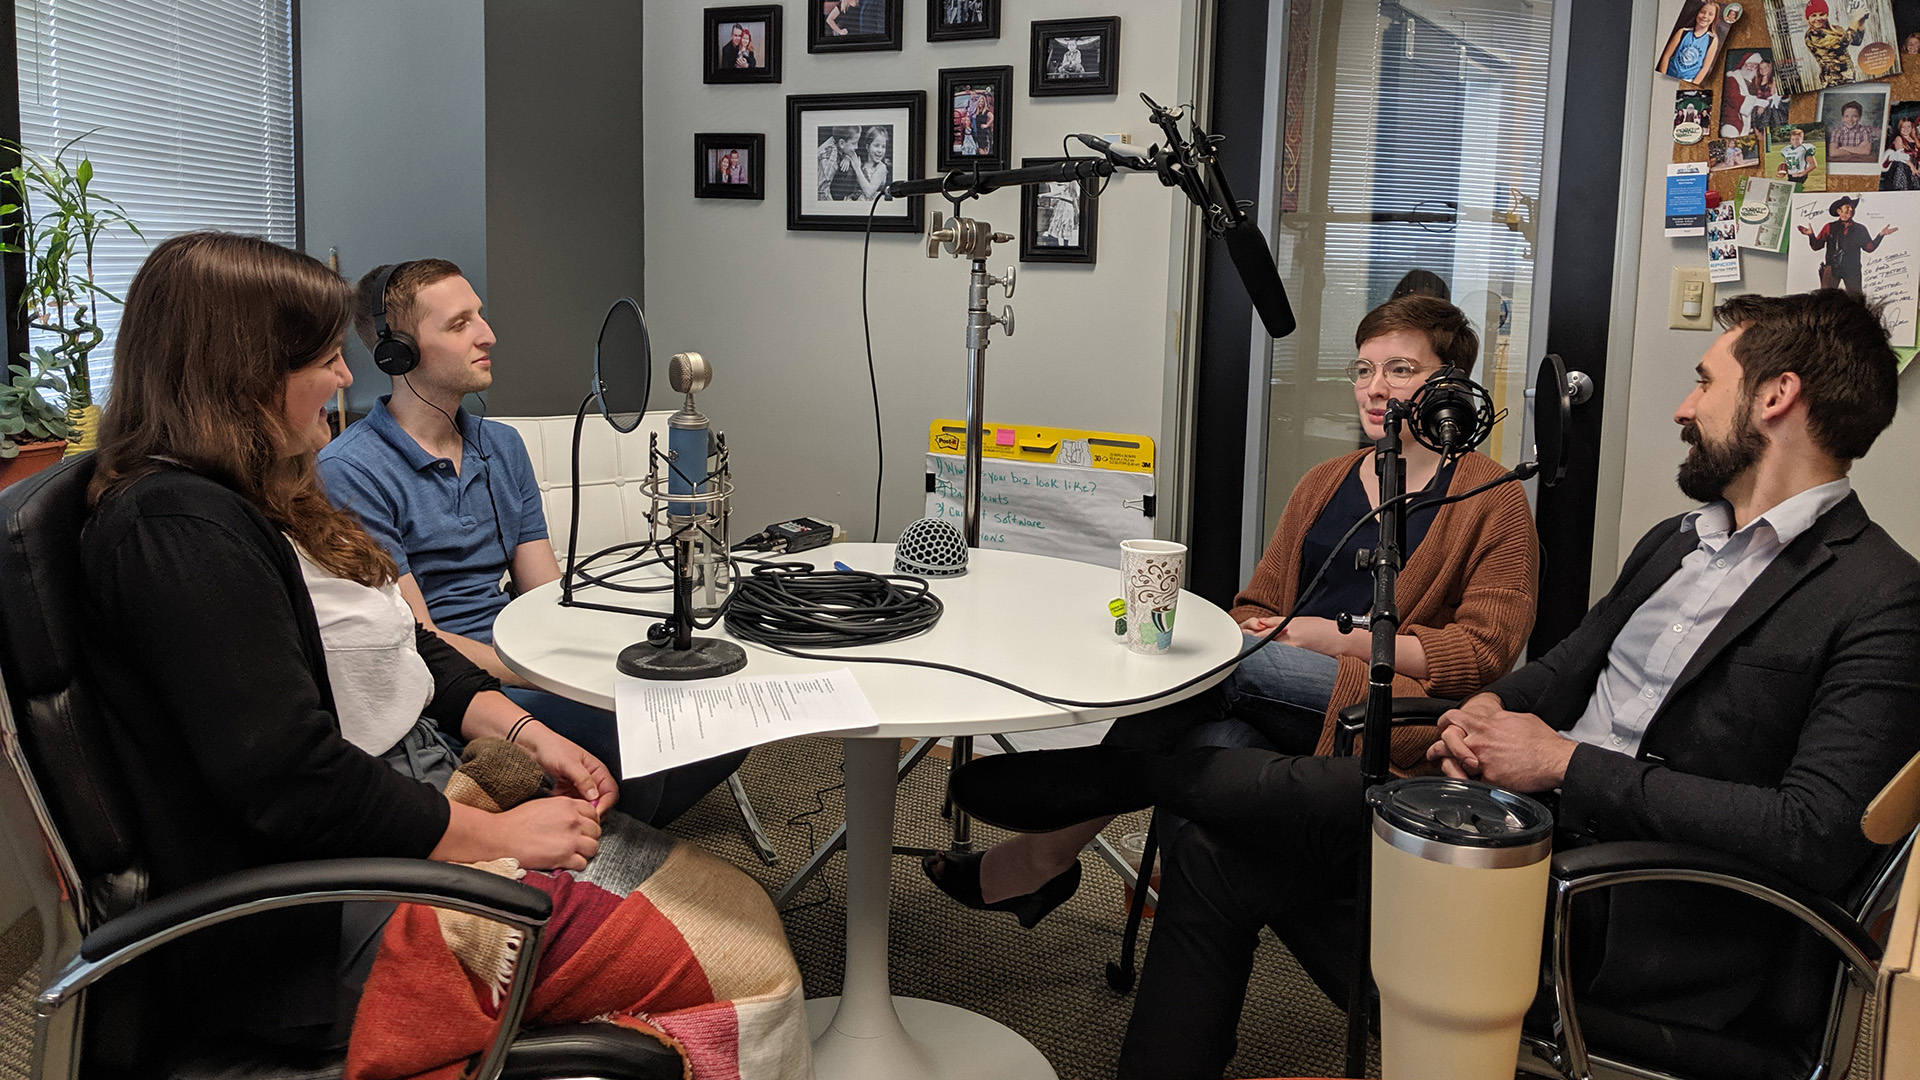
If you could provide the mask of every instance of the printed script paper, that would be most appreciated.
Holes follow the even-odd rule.
[[[624,778],[634,778],[794,736],[829,734],[856,735],[874,732],[880,722],[849,668],[839,668],[806,675],[731,676],[715,679],[672,682],[616,675],[615,700]]]

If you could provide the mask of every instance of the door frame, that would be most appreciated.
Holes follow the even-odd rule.
[[[1538,656],[1571,631],[1586,611],[1595,564],[1595,528],[1608,355],[1617,275],[1626,108],[1593,110],[1591,101],[1624,102],[1635,70],[1632,30],[1635,5],[1609,0],[1564,0],[1554,5],[1553,50],[1542,168],[1529,374],[1546,352],[1556,352],[1594,381],[1594,398],[1575,410],[1567,480],[1534,493],[1544,575],[1529,653]],[[1263,550],[1270,349],[1220,245],[1209,244],[1204,271],[1207,285],[1198,318],[1189,506],[1190,589],[1223,606],[1249,577]],[[1223,156],[1234,190],[1259,193],[1255,217],[1273,238],[1280,227],[1275,161],[1286,80],[1266,58],[1286,55],[1288,0],[1218,0],[1211,32],[1211,101],[1262,100],[1260,115],[1210,117],[1231,148],[1258,144],[1260,152]],[[1583,137],[1562,138],[1572,119]],[[1562,204],[1582,207],[1578,214],[1556,214]],[[1583,88],[1570,104],[1567,86]]]

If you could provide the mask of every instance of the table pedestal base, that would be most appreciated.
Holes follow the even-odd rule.
[[[874,1038],[858,1038],[830,1026],[842,1000],[836,997],[808,1000],[805,1005],[813,1047],[815,1074],[818,1080],[913,1080],[919,1078],[946,1080],[1056,1080],[1056,1072],[1034,1046],[1005,1025],[959,1007],[916,998],[894,997],[892,1003],[901,1025]]]

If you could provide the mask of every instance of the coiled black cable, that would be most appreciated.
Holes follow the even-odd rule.
[[[805,563],[760,564],[747,578],[737,580],[725,614],[726,630],[736,638],[776,649],[842,647],[885,643],[911,637],[934,627],[945,609],[922,578],[847,570],[820,571]]]

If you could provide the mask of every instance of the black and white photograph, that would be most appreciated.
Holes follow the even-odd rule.
[[[808,53],[872,51],[900,51],[903,47],[902,16],[903,0],[802,0],[809,6]]]
[[[927,37],[928,42],[967,40],[998,39],[1000,35],[1000,0],[928,0]]]
[[[938,74],[938,99],[946,109],[940,116],[942,126],[938,140],[937,169],[946,170],[973,168],[1003,168],[1009,160],[1008,150],[1012,137],[1013,67],[1007,66],[940,70]]]
[[[780,83],[781,7],[777,5],[710,8],[703,11],[703,32],[704,82],[708,84],[748,83],[753,84],[775,84]]]
[[[788,98],[788,229],[861,231],[867,228],[870,214],[874,231],[913,232],[920,230],[922,196],[878,202],[888,182],[922,177],[926,134],[926,93],[917,90],[864,94],[792,96]]]
[[[1120,17],[1037,21],[1031,23],[1032,41],[1029,95],[1036,96],[1100,95],[1118,93]]]
[[[696,198],[763,199],[765,168],[764,158],[765,136],[760,133],[695,133],[696,176],[695,193]]]
[[[1023,186],[1019,255],[1020,261],[1095,264],[1096,258],[1098,181],[1089,180],[1052,182]],[[1021,168],[1055,164],[1068,158],[1021,158]]]

